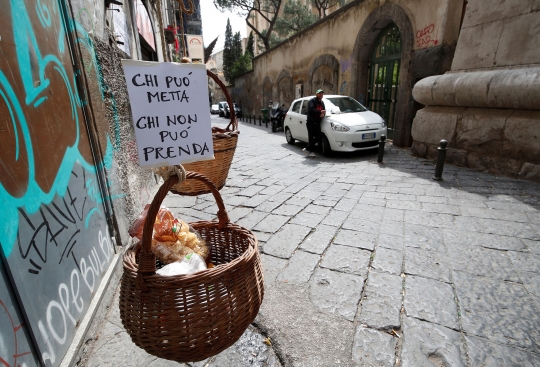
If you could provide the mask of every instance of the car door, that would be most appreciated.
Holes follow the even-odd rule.
[[[299,135],[299,121],[301,117],[300,113],[300,109],[302,102],[302,100],[298,100],[293,102],[292,108],[288,111],[286,118],[286,122],[285,123],[290,130],[293,137],[295,138],[299,138],[298,133]]]
[[[298,130],[297,136],[299,140],[301,140],[305,142],[308,142],[308,133],[306,123],[307,125],[307,115],[309,99],[304,99],[300,111],[299,119]]]

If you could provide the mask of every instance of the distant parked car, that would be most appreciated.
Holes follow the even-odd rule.
[[[357,101],[350,97],[337,95],[326,95],[323,99],[327,113],[321,122],[321,130],[322,134],[320,148],[326,157],[334,151],[350,152],[360,150],[372,149],[378,147],[378,141],[382,134],[387,134],[386,124],[382,117],[375,113],[370,111]],[[285,116],[284,127],[286,139],[289,144],[294,144],[296,140],[308,142],[308,134],[306,126],[308,103],[312,97],[305,97],[294,100]]]
[[[227,104],[226,100],[218,103],[218,113],[220,117],[224,117],[226,116],[225,107]]]
[[[233,103],[235,111],[235,115],[238,117],[242,117],[242,110],[240,106],[236,103]],[[229,106],[227,103],[225,106],[226,117],[229,117],[230,115]]]
[[[217,104],[215,104],[211,106],[211,111],[210,109],[211,114],[218,114],[219,112],[219,105]]]

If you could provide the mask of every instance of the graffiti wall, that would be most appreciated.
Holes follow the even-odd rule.
[[[0,157],[0,191],[2,235],[0,241],[0,365],[10,367],[59,366],[115,253],[115,244],[127,243],[127,225],[155,193],[156,181],[153,175],[136,167],[137,158],[132,147],[134,140],[129,111],[119,60],[127,55],[99,39],[106,36],[104,3],[98,1],[28,0],[0,0]]]

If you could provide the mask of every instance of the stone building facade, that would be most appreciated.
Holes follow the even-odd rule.
[[[472,168],[540,182],[540,0],[469,0],[451,69],[445,74],[424,79],[417,84],[413,91],[414,98],[426,107],[417,113],[412,126],[413,154],[424,157],[435,157],[439,139],[448,139],[447,161]]]
[[[252,71],[236,78],[231,93],[236,102],[242,103],[245,112],[259,114],[261,109],[271,100],[289,105],[295,98],[313,94],[316,89],[323,88],[327,94],[349,95],[383,116],[389,124],[389,135],[397,146],[408,146],[412,145],[411,126],[416,112],[421,106],[412,99],[412,89],[417,81],[428,76],[442,74],[450,69],[459,33],[464,0],[357,0],[348,4],[267,52],[254,58]]]

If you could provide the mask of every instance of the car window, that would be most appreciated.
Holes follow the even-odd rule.
[[[303,103],[301,110],[301,114],[306,115],[308,114],[308,105],[309,101],[308,100],[304,100]]]
[[[367,111],[367,109],[357,101],[350,97],[336,97],[334,98],[328,98],[329,101],[336,106],[340,108],[341,113],[362,112]]]
[[[300,113],[300,108],[302,101],[298,101],[296,102],[295,102],[291,111],[296,113]]]

